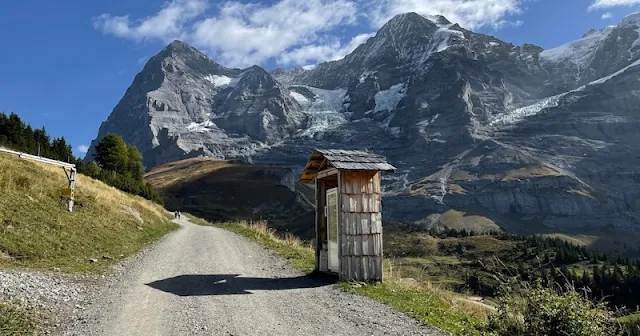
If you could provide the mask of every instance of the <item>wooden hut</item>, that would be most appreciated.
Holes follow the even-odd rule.
[[[382,281],[382,265],[383,253],[381,203],[381,171],[395,171],[396,168],[386,162],[384,157],[364,151],[346,150],[314,150],[300,177],[300,181],[308,184],[315,183],[316,197],[316,260],[315,267],[316,271],[337,274],[341,280]]]

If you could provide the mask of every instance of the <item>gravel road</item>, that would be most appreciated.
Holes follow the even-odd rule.
[[[178,221],[182,228],[166,237],[128,265],[96,295],[96,299],[83,311],[78,323],[64,334],[71,335],[342,335],[447,335],[440,331],[425,325],[371,299],[342,291],[325,281],[306,277],[294,270],[282,259],[250,240],[219,228],[193,225],[186,218]]]

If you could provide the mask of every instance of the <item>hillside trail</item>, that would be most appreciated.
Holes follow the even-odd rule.
[[[250,240],[219,228],[194,225],[186,218],[174,220],[182,227],[167,236],[154,246],[140,255],[97,294],[94,302],[84,311],[80,322],[64,334],[73,335],[283,335],[446,335],[446,333],[425,325],[371,299],[339,290],[325,280],[309,278],[294,270],[284,260]]]

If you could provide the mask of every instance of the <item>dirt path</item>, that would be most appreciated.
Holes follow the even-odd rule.
[[[342,292],[326,282],[305,277],[289,267],[284,260],[245,238],[218,228],[198,226],[181,219],[182,228],[168,236],[133,262],[97,296],[97,300],[84,312],[80,323],[65,334],[72,335],[326,335],[446,335],[440,331],[422,324],[370,299],[353,294]]]

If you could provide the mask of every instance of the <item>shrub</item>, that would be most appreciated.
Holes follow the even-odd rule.
[[[561,291],[543,287],[541,282],[537,282],[533,287],[519,291],[520,296],[509,295],[504,298],[498,310],[489,316],[488,327],[489,331],[499,336],[529,335],[534,336],[604,336],[623,335],[620,325],[615,320],[612,312],[608,311],[604,303],[595,303],[588,299],[571,287]]]

